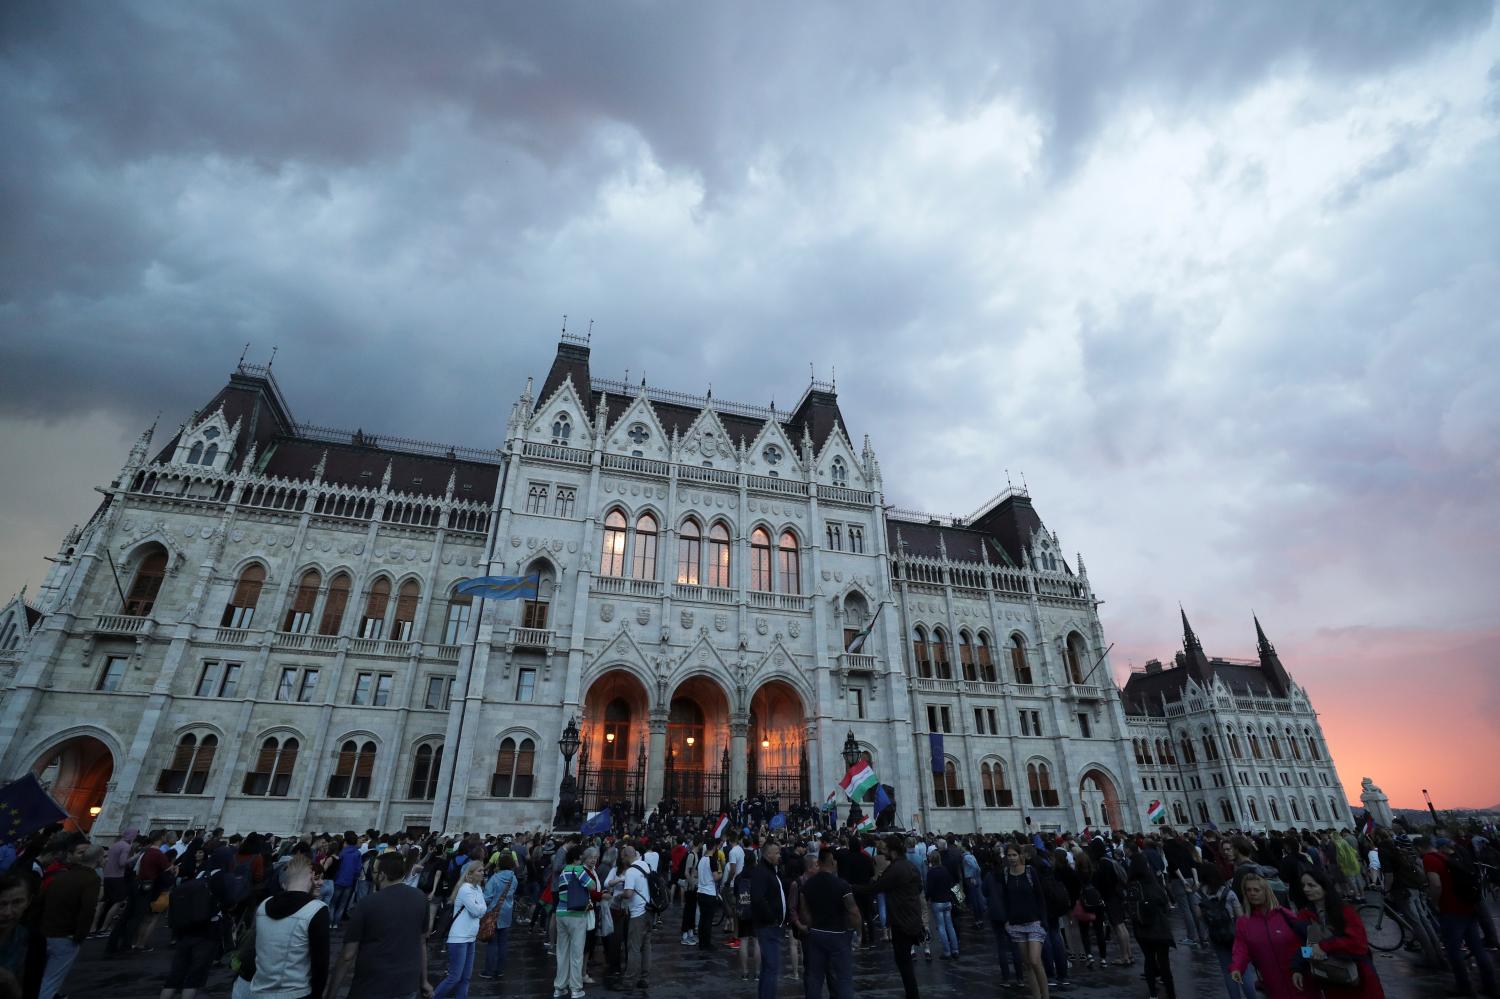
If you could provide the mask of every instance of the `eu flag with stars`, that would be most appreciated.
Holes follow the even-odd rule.
[[[69,814],[53,800],[34,774],[27,775],[0,788],[0,841],[11,841],[27,835],[50,824],[64,820]]]

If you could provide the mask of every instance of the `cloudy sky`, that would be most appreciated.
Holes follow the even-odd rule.
[[[493,447],[527,374],[545,374],[564,312],[575,329],[594,319],[594,371],[761,404],[796,402],[812,366],[837,382],[850,429],[871,435],[897,504],[964,514],[1023,471],[1043,518],[1089,563],[1119,673],[1177,647],[1180,600],[1213,655],[1253,655],[1252,607],[1319,708],[1347,787],[1370,775],[1402,806],[1430,786],[1440,806],[1500,803],[1500,772],[1464,761],[1500,758],[1500,135],[1500,23],[1487,2],[1386,3],[888,5],[542,4],[5,4],[0,10],[0,463],[0,590],[37,582],[63,531],[88,513],[134,437],[157,413],[172,427],[219,388],[247,341],[256,360],[277,346],[276,372],[299,419]]]

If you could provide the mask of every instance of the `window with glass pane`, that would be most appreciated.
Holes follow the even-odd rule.
[[[420,585],[414,580],[408,580],[402,584],[397,597],[395,614],[391,630],[392,637],[399,641],[409,641],[413,638],[414,623],[419,603]]]
[[[833,523],[829,523],[826,527],[826,542],[828,550],[833,551],[840,551],[842,547],[841,542],[841,532],[840,525]]]
[[[698,585],[700,578],[699,574],[702,550],[702,539],[700,529],[696,521],[689,519],[683,523],[679,531],[677,569],[677,580],[679,584]]]
[[[959,643],[960,661],[963,677],[967,681],[976,681],[978,677],[975,664],[972,642],[967,631],[960,630],[959,635]]]
[[[918,626],[913,630],[913,652],[919,677],[926,678],[932,678],[932,667],[926,633],[922,627]]]
[[[439,773],[441,768],[442,747],[423,744],[417,748],[414,760],[412,775],[409,788],[409,798],[421,800],[434,800],[436,793]]]
[[[518,673],[516,701],[531,702],[534,698],[536,675],[536,669],[520,669]]]
[[[756,528],[751,535],[752,571],[751,578],[751,588],[756,591],[767,592],[772,590],[771,571],[771,546],[769,534],[763,528]]]
[[[365,798],[369,797],[376,752],[376,748],[373,742],[367,741],[362,745],[357,759],[351,787],[350,798]]]
[[[352,701],[353,705],[366,705],[369,701],[369,697],[373,681],[373,674],[366,672],[357,674]]]
[[[298,695],[298,700],[303,703],[311,702],[317,689],[319,678],[319,669],[306,669],[303,673]]]
[[[340,573],[331,580],[318,630],[320,635],[335,635],[339,632],[350,594],[351,582],[348,574]]]
[[[996,675],[988,638],[982,631],[978,637],[978,668],[980,680],[986,682],[996,682]]]
[[[633,574],[636,579],[656,579],[657,565],[657,552],[659,536],[657,521],[649,514],[641,514],[636,523],[636,533],[633,554]]]
[[[96,684],[96,690],[103,691],[115,691],[120,688],[125,674],[128,658],[123,656],[107,656],[103,669]]]
[[[548,485],[539,483],[533,483],[529,485],[525,511],[530,514],[545,514],[547,509]]]
[[[310,628],[313,614],[321,582],[321,576],[317,570],[309,569],[302,576],[283,623],[282,630],[289,633],[306,634]]]
[[[157,549],[144,557],[137,571],[124,605],[123,614],[129,616],[146,616],[150,614],[165,577],[168,560],[167,555],[164,551]]]
[[[623,514],[618,510],[610,510],[605,519],[601,557],[601,575],[618,577],[625,575],[626,529],[626,522]]]
[[[708,570],[709,576],[708,585],[721,588],[731,587],[731,540],[727,527],[720,521],[711,527],[709,535]]]
[[[948,648],[945,634],[941,628],[934,628],[932,635],[932,644],[931,651],[937,678],[942,679],[952,679],[952,673],[948,655]]]
[[[246,567],[241,574],[231,598],[221,618],[221,627],[247,628],[250,626],[266,576],[265,568],[257,563]]]
[[[444,644],[455,645],[464,641],[473,597],[455,592],[450,595],[446,618]]]
[[[865,719],[865,706],[864,691],[859,688],[851,688],[850,692],[854,698],[855,719]]]
[[[779,592],[794,594],[800,594],[800,559],[797,541],[792,532],[785,532],[780,536],[779,551]]]
[[[213,696],[219,681],[221,663],[217,661],[208,660],[203,663],[202,669],[196,691],[196,695],[202,697]]]
[[[297,672],[296,668],[282,668],[276,695],[276,700],[283,701],[291,701],[294,697],[296,688]]]
[[[236,695],[239,677],[242,668],[241,664],[226,664],[222,682],[219,689],[218,696],[225,698],[232,698]]]
[[[556,493],[554,515],[559,517],[570,518],[574,516],[576,490],[568,487],[558,487]]]
[[[860,554],[864,553],[864,548],[863,527],[850,525],[848,529],[849,550],[853,553]]]
[[[450,677],[434,676],[428,679],[424,704],[427,709],[434,710],[446,710],[448,706],[449,692],[452,681]]]
[[[185,734],[180,739],[174,749],[172,758],[159,776],[156,789],[158,793],[169,794],[180,794],[186,782],[188,771],[197,750],[197,737],[192,734]]]
[[[1091,724],[1089,716],[1081,712],[1078,716],[1080,730],[1082,737],[1087,738],[1091,737]]]
[[[393,674],[380,674],[376,679],[376,684],[373,699],[373,706],[389,706],[393,684]]]
[[[1032,671],[1028,661],[1024,640],[1020,634],[1014,634],[1011,639],[1011,657],[1016,683],[1025,685],[1029,685],[1033,683]]]

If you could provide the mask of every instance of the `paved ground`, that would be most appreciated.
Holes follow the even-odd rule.
[[[601,983],[586,988],[591,996],[649,997],[653,999],[690,999],[713,989],[716,999],[745,999],[755,996],[756,982],[739,980],[737,955],[724,946],[712,954],[679,944],[674,910],[653,940],[652,986],[646,993],[632,988],[615,993],[602,984],[602,948],[596,953],[599,964],[590,970]],[[89,941],[66,986],[71,999],[144,999],[158,996],[171,953],[164,929],[154,953],[106,959],[102,940]],[[917,970],[923,997],[1026,996],[1030,993],[1000,987],[993,935],[988,931],[961,927],[961,949],[968,949],[958,961],[917,959]],[[518,926],[512,934],[509,968],[502,981],[473,981],[472,996],[549,997],[554,964],[541,950],[541,936]],[[1404,955],[1376,955],[1377,965],[1389,999],[1421,999],[1448,996],[1451,977],[1419,972]],[[1074,971],[1071,986],[1058,994],[1081,999],[1146,995],[1138,956],[1135,967]],[[1216,999],[1225,995],[1213,956],[1180,946],[1173,951],[1173,967],[1180,999]],[[899,999],[903,994],[887,943],[856,955],[855,995],[863,999]],[[205,995],[221,997],[229,995],[231,974],[223,967],[212,973]],[[803,995],[799,980],[783,979],[777,995],[789,999]],[[434,983],[440,979],[445,963],[436,947],[431,958]]]

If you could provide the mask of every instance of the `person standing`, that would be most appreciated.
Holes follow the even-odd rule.
[[[1145,977],[1149,996],[1156,999],[1158,978],[1164,986],[1166,999],[1176,999],[1175,985],[1171,969],[1169,952],[1175,945],[1172,928],[1169,918],[1170,900],[1145,852],[1136,852],[1131,859],[1130,874],[1130,895],[1135,903],[1131,914],[1133,933],[1143,952]]]
[[[484,873],[483,861],[469,860],[463,867],[449,900],[452,916],[447,936],[448,966],[445,977],[432,993],[434,999],[444,999],[450,995],[458,999],[467,999],[469,986],[473,972],[478,926],[486,908],[481,887]]]
[[[398,851],[387,851],[377,859],[375,867],[375,892],[353,910],[346,922],[342,949],[326,990],[326,999],[336,999],[341,985],[352,969],[349,999],[414,999],[418,994],[430,996],[432,989],[428,982],[427,951],[424,942],[428,912],[426,896],[417,888],[405,883],[405,863]]]
[[[101,880],[95,869],[105,853],[103,848],[90,845],[86,839],[80,839],[65,856],[66,867],[54,876],[41,897],[39,928],[46,940],[47,964],[39,995],[49,998],[60,992],[77,957],[82,943],[89,934],[101,888]]]
[[[487,912],[497,911],[495,933],[485,946],[485,963],[479,977],[483,979],[498,979],[503,975],[507,959],[509,930],[512,924],[514,902],[520,887],[515,869],[517,858],[514,853],[506,851],[499,854],[497,869],[485,883],[484,894]]]
[[[1025,861],[1020,845],[1012,843],[1006,845],[1004,854],[1005,868],[1001,876],[1000,897],[1006,916],[1006,932],[1019,951],[1022,964],[1029,974],[1030,989],[1033,999],[1048,999],[1050,994],[1042,957],[1046,934],[1043,924],[1046,914],[1046,905],[1038,875]]]
[[[722,873],[717,866],[712,841],[706,837],[700,847],[697,871],[696,899],[698,919],[697,946],[702,950],[714,950],[711,935],[713,909],[719,904],[718,885]]]
[[[1355,908],[1342,901],[1337,893],[1331,870],[1305,871],[1297,883],[1290,886],[1293,898],[1299,906],[1298,920],[1308,924],[1308,958],[1297,960],[1298,970],[1310,971],[1308,960],[1315,961],[1328,957],[1352,960],[1357,968],[1358,980],[1350,985],[1319,982],[1311,975],[1312,981],[1321,988],[1324,999],[1384,999],[1385,994],[1372,958],[1364,926]]]
[[[360,871],[362,856],[358,846],[359,837],[351,830],[344,833],[344,845],[338,855],[332,902],[332,927],[336,929],[346,914],[353,900]]]
[[[296,855],[289,861],[282,875],[283,891],[260,903],[254,915],[254,972],[249,982],[239,977],[234,984],[233,999],[281,999],[285,997],[318,997],[324,994],[329,969],[330,939],[330,919],[327,905],[312,893],[313,877],[310,859],[305,855]]]
[[[1199,880],[1202,887],[1200,910],[1202,916],[1201,925],[1208,937],[1209,944],[1220,964],[1228,999],[1258,999],[1252,980],[1235,981],[1231,976],[1230,968],[1237,921],[1243,913],[1238,897],[1220,867],[1216,864],[1205,862],[1199,868]]]
[[[837,876],[837,861],[832,851],[823,851],[816,860],[816,872],[803,883],[799,892],[800,919],[807,929],[804,945],[806,957],[804,984],[804,999],[820,999],[826,982],[830,999],[852,999],[852,937],[862,922],[852,887]]]
[[[938,852],[929,853],[923,893],[931,910],[933,931],[939,942],[941,955],[944,959],[957,958],[959,954],[959,943],[953,923],[953,913],[955,901],[954,883],[946,865],[940,862]]]
[[[175,877],[175,869],[172,864],[172,857],[162,847],[166,834],[160,830],[151,832],[146,849],[140,857],[136,867],[136,877],[131,909],[127,913],[132,917],[131,925],[126,927],[122,942],[128,940],[129,934],[134,933],[133,951],[145,951],[149,949],[149,940],[160,918],[160,913],[152,910],[152,903],[162,894],[170,889]]]
[[[638,988],[646,988],[648,984],[650,961],[650,934],[652,922],[647,913],[647,903],[652,900],[647,876],[651,869],[633,846],[626,844],[620,852],[627,865],[624,880],[625,918],[627,922],[623,963]]]
[[[728,941],[728,946],[733,950],[738,950],[742,946],[738,928],[738,905],[735,893],[739,876],[745,872],[745,852],[739,841],[740,833],[731,827],[726,834],[727,851],[720,884],[723,895],[727,920],[734,920],[735,931]]]
[[[695,931],[697,908],[697,894],[698,854],[694,846],[684,838],[683,851],[680,860],[673,862],[681,865],[673,869],[679,871],[678,879],[682,890],[683,912],[680,927],[682,945],[693,945],[698,942]]]
[[[45,939],[39,932],[23,923],[22,919],[31,901],[34,879],[23,862],[0,877],[0,994],[35,999],[45,969],[47,954]]]
[[[99,921],[95,929],[96,934],[107,934],[113,924],[113,918],[122,917],[129,900],[129,877],[131,873],[128,863],[132,846],[138,834],[138,829],[132,826],[125,829],[118,840],[107,849],[102,875],[103,904]]]
[[[557,908],[552,921],[556,929],[556,972],[554,978],[553,999],[561,999],[565,996],[575,999],[583,998],[583,952],[592,893],[597,889],[594,879],[580,862],[583,852],[581,844],[572,841],[566,848],[565,861],[553,889]]]
[[[758,999],[774,999],[781,970],[782,956],[781,950],[787,916],[787,906],[785,893],[778,870],[780,858],[780,845],[773,840],[763,846],[760,859],[751,872],[750,888],[752,920],[760,954]]]
[[[1472,864],[1466,857],[1457,856],[1451,839],[1439,837],[1429,845],[1423,840],[1422,866],[1426,875],[1428,897],[1436,910],[1444,948],[1460,995],[1473,995],[1473,988],[1463,951],[1466,945],[1478,968],[1484,993],[1490,996],[1500,996],[1500,989],[1493,966],[1484,948],[1479,919],[1479,908],[1483,904],[1481,887]]]
[[[891,919],[891,940],[894,959],[901,977],[906,999],[920,999],[912,961],[913,948],[921,941],[923,931],[922,910],[923,883],[921,874],[907,858],[905,838],[897,833],[886,838],[885,847],[890,862],[882,875],[861,889],[856,889],[856,895],[884,893],[887,897],[887,909]]]
[[[1269,999],[1297,999],[1305,995],[1303,975],[1292,967],[1302,943],[1303,933],[1293,925],[1291,914],[1279,905],[1275,894],[1266,878],[1258,873],[1244,873],[1240,879],[1240,890],[1247,912],[1237,920],[1230,966],[1231,980],[1242,983],[1245,970],[1253,964],[1259,977],[1259,987]]]

